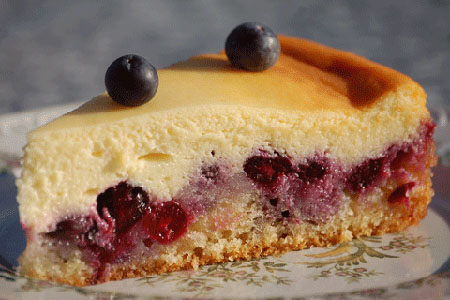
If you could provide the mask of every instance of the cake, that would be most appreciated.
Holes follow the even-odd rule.
[[[27,246],[20,258],[20,272],[25,275],[78,286],[192,268],[206,264],[255,258],[313,246],[327,246],[361,237],[403,230],[424,218],[432,195],[430,167],[435,164],[434,143],[432,137],[434,126],[426,106],[426,95],[422,87],[407,76],[359,56],[302,39],[280,35],[281,53],[275,65],[262,72],[251,72],[233,68],[224,52],[200,55],[158,71],[159,82],[158,91],[152,100],[140,106],[128,107],[115,103],[105,92],[77,109],[29,133],[24,153],[22,174],[18,182],[18,201],[22,225],[27,237]]]

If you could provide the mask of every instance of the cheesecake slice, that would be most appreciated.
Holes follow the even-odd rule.
[[[20,271],[25,275],[75,285],[84,285],[196,267],[205,264],[255,258],[313,246],[327,246],[360,237],[402,230],[424,218],[432,195],[430,167],[436,164],[432,136],[434,126],[426,106],[426,95],[421,86],[404,75],[359,56],[293,37],[279,36],[282,51],[276,64],[264,72],[249,72],[233,68],[224,53],[201,55],[158,71],[159,85],[157,95],[149,102],[139,107],[127,107],[114,103],[107,94],[99,95],[79,108],[28,134],[21,177],[17,182],[19,207],[22,225],[27,237],[27,246],[20,259]]]

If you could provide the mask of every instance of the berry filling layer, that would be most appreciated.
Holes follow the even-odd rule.
[[[98,195],[96,209],[88,216],[68,216],[56,224],[54,231],[42,234],[46,241],[60,249],[74,246],[83,253],[85,260],[97,270],[97,274],[93,281],[104,276],[111,264],[123,262],[151,253],[157,245],[168,245],[175,242],[189,232],[189,226],[205,215],[223,199],[224,193],[239,195],[249,189],[258,197],[258,205],[263,213],[263,222],[286,225],[306,222],[314,224],[325,223],[338,214],[348,198],[363,201],[368,194],[375,189],[384,186],[388,181],[392,187],[387,203],[394,205],[400,204],[410,208],[409,194],[414,187],[421,184],[413,174],[420,174],[427,168],[428,158],[432,143],[433,123],[427,123],[421,126],[418,137],[411,142],[394,144],[389,147],[379,156],[369,158],[354,166],[347,166],[323,153],[317,153],[307,158],[292,157],[288,154],[283,152],[257,150],[247,158],[238,173],[231,173],[232,167],[223,159],[218,159],[216,164],[204,165],[193,175],[189,184],[172,199],[158,199],[142,187],[133,185],[128,179],[108,188]],[[217,230],[226,228],[227,224],[221,224]],[[234,201],[239,201],[239,197],[234,197]]]

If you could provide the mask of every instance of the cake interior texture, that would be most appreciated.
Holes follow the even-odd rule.
[[[197,267],[203,264],[253,258],[314,246],[326,246],[364,236],[402,230],[424,218],[432,195],[430,167],[436,164],[432,137],[434,126],[426,107],[426,95],[422,88],[409,77],[355,55],[296,38],[280,36],[282,51],[278,63],[270,69],[260,73],[233,70],[223,53],[203,55],[158,71],[160,84],[156,98],[141,107],[125,108],[113,102],[106,94],[98,96],[78,109],[30,133],[25,151],[22,175],[18,182],[18,199],[22,225],[27,235],[27,247],[20,259],[20,271],[26,275],[76,285],[94,284],[107,281]]]

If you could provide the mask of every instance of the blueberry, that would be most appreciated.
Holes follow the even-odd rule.
[[[113,100],[118,103],[127,106],[139,106],[149,101],[155,96],[158,85],[158,77],[156,68],[141,56],[130,54],[118,58],[108,68],[105,75],[105,85],[108,93]]]
[[[226,41],[225,46],[225,51],[229,59],[233,66],[251,71],[262,71],[269,68],[275,64],[280,54],[280,44],[275,33],[268,27],[262,24],[254,22],[248,22],[240,25],[233,29]]]

